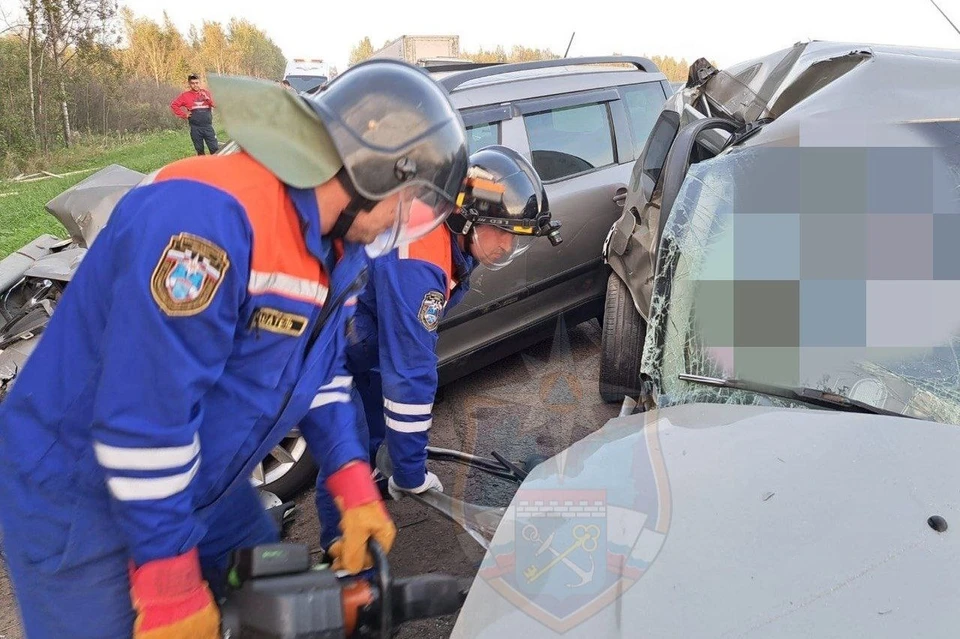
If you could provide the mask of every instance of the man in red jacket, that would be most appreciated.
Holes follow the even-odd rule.
[[[200,87],[200,82],[197,75],[192,74],[188,76],[189,90],[182,93],[171,103],[171,109],[176,116],[182,119],[187,119],[190,125],[190,133],[197,155],[204,155],[204,140],[211,154],[215,154],[220,147],[212,124],[212,110],[215,105],[209,91]],[[182,110],[186,108],[186,113]]]

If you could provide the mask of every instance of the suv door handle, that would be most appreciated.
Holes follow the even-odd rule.
[[[626,188],[622,187],[617,190],[615,196],[612,198],[614,202],[621,206],[624,204],[628,192]]]

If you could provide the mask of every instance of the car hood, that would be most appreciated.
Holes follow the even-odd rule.
[[[630,636],[669,637],[943,636],[960,622],[960,575],[947,568],[960,562],[960,498],[956,495],[960,479],[960,431],[956,426],[905,418],[764,406],[688,404],[613,419],[598,431],[534,469],[518,491],[497,530],[453,631],[452,637],[560,636],[589,638]],[[591,554],[579,546],[560,560],[554,560],[584,537],[584,529],[600,542]]]
[[[144,179],[145,174],[114,164],[100,170],[58,195],[46,204],[46,210],[56,217],[68,232],[71,239],[82,247],[89,247],[105,225],[115,206],[124,195]]]

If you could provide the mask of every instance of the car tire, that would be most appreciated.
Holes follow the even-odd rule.
[[[297,438],[289,438],[280,445],[287,447],[292,446],[300,446],[302,451],[294,463],[287,469],[265,483],[257,481],[255,477],[250,478],[258,489],[273,493],[284,502],[291,500],[306,488],[311,487],[316,478],[318,468],[303,438],[300,434]],[[267,464],[272,461],[269,457],[262,463]]]
[[[608,279],[601,336],[601,356],[599,376],[599,390],[602,400],[608,403],[622,402],[624,395],[635,396],[640,394],[639,370],[646,333],[646,323],[635,307],[630,293],[625,284],[616,273],[611,273]]]

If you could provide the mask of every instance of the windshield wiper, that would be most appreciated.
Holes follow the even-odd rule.
[[[766,384],[744,380],[714,378],[688,374],[679,374],[679,379],[696,383],[717,387],[734,389],[762,394],[810,404],[829,409],[889,416],[915,418],[911,416],[881,408],[835,393],[807,387],[790,387]]]

